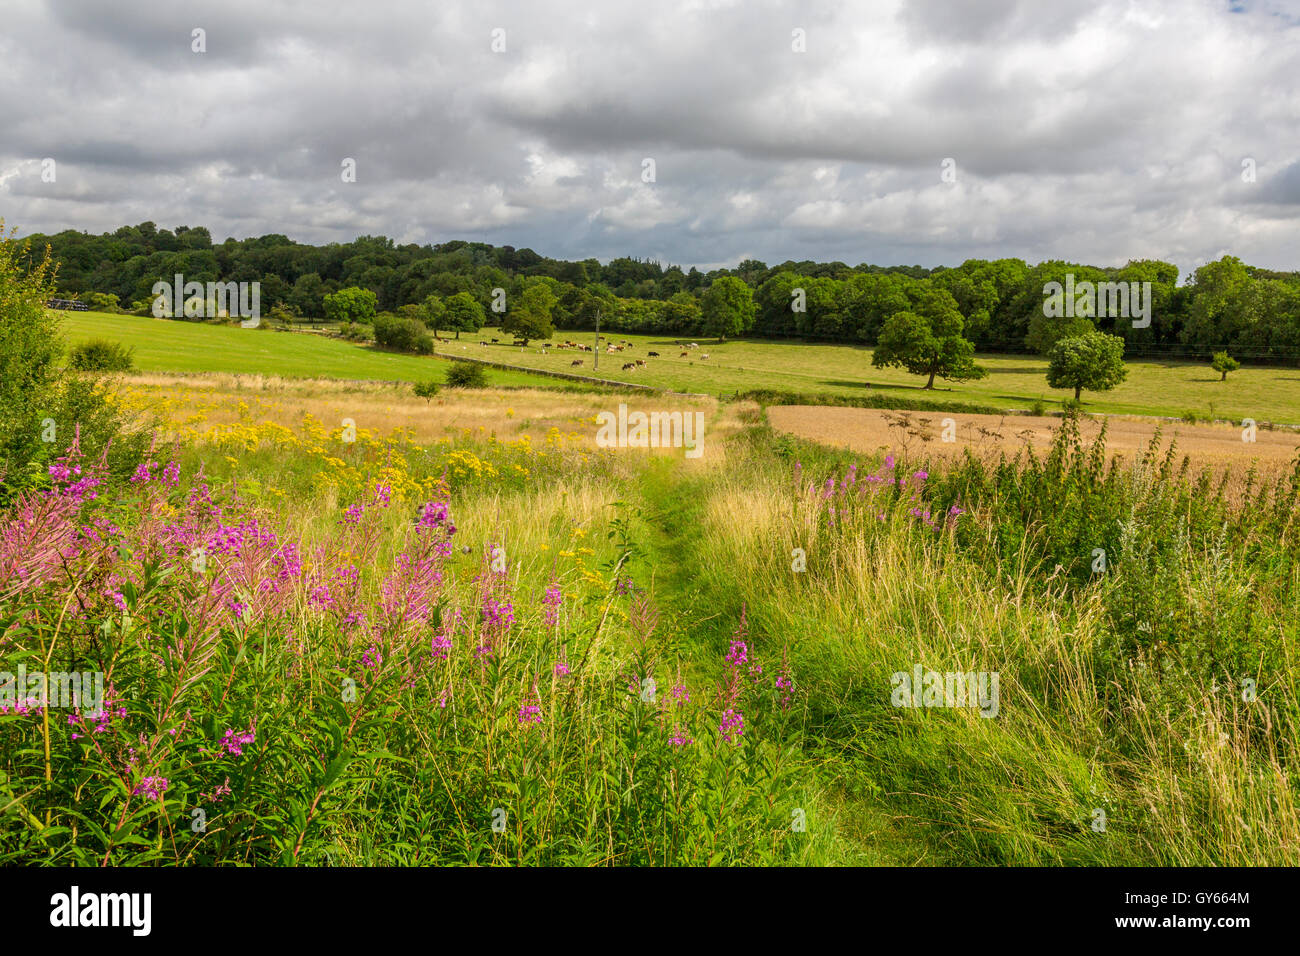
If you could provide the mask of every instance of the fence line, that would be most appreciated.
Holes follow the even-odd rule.
[[[447,361],[462,361],[500,369],[527,373],[587,383],[687,397],[714,398],[710,394],[680,392],[666,388],[597,378],[589,376],[531,368],[469,357],[450,356],[435,352],[431,357]]]

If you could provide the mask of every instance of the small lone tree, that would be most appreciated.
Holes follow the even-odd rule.
[[[1214,370],[1221,372],[1221,381],[1225,380],[1228,373],[1240,369],[1240,363],[1234,359],[1225,351],[1221,351],[1214,354],[1212,357],[1211,365]]]
[[[1074,388],[1074,402],[1079,402],[1082,389],[1103,391],[1112,389],[1127,377],[1127,369],[1123,361],[1125,341],[1122,337],[1092,331],[1083,335],[1059,340],[1049,352],[1048,385],[1054,388]]]
[[[700,305],[705,331],[724,340],[730,335],[739,335],[753,328],[756,311],[752,291],[745,282],[732,276],[725,276],[716,280],[703,295]]]
[[[440,389],[439,385],[436,381],[431,380],[423,382],[417,383],[413,386],[414,396],[425,398],[427,403],[431,402],[432,398],[436,397]]]
[[[929,318],[910,311],[896,312],[885,322],[872,355],[872,366],[877,367],[901,367],[913,374],[929,376],[924,389],[933,389],[935,377],[959,382],[986,377],[987,370],[973,361],[974,345],[961,335],[964,320],[956,309],[945,309]]]

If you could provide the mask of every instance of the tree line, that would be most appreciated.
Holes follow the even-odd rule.
[[[593,328],[597,317],[608,331],[689,336],[799,337],[877,345],[889,319],[903,312],[933,319],[951,339],[951,314],[960,318],[959,336],[979,351],[1049,351],[1063,335],[1099,331],[1123,337],[1128,352],[1206,357],[1221,350],[1249,360],[1300,361],[1300,272],[1276,272],[1251,266],[1230,255],[1199,267],[1180,284],[1177,266],[1158,260],[1134,260],[1117,269],[1056,260],[1030,265],[1019,259],[969,260],[956,267],[888,266],[788,261],[774,266],[755,260],[708,272],[636,258],[557,260],[526,249],[455,240],[435,245],[398,244],[383,236],[363,236],[351,242],[312,246],[277,234],[214,244],[207,228],[181,226],[169,231],[148,222],[96,236],[73,230],[30,237],[34,250],[49,245],[59,266],[58,294],[79,297],[96,305],[143,311],[151,304],[153,283],[178,273],[199,282],[260,282],[262,307],[309,320],[329,316],[327,297],[373,295],[373,313],[399,315],[448,331],[476,330],[482,323],[581,330]],[[1151,322],[1138,329],[1126,316],[1076,315],[1065,321],[1044,316],[1045,286],[1072,283],[1150,282]]]

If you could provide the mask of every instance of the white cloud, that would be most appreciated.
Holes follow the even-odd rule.
[[[0,213],[25,232],[75,228],[98,232],[150,218],[161,225],[208,224],[215,237],[280,232],[315,243],[381,232],[409,242],[480,239],[572,258],[659,254],[689,267],[753,257],[935,264],[977,256],[1060,257],[1106,263],[1153,255],[1188,266],[1228,250],[1260,266],[1291,269],[1300,258],[1299,23],[1294,5],[1262,2],[1235,13],[1213,0],[878,2],[789,8],[776,2],[609,3],[596,12],[579,3],[450,2],[433,6],[411,0],[303,4],[289,0],[206,0],[166,7],[140,0],[10,0],[0,46]],[[208,54],[191,53],[189,30],[199,24],[208,31]],[[41,183],[38,159],[58,159],[58,183]],[[943,157],[957,160],[957,184],[938,182]],[[357,183],[339,181],[342,158],[357,159]],[[1241,158],[1257,160],[1257,183],[1240,182]],[[495,27],[507,30],[507,53],[488,48]],[[807,53],[789,48],[795,26],[807,30]],[[644,157],[656,160],[656,182],[640,180]]]

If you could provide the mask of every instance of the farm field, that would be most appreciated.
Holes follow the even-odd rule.
[[[859,453],[884,453],[903,446],[940,459],[959,459],[968,449],[980,456],[1012,455],[1028,445],[1041,453],[1050,448],[1062,423],[1059,417],[973,415],[960,413],[892,412],[859,407],[771,406],[766,412],[775,431]],[[1216,468],[1257,466],[1262,473],[1289,472],[1300,450],[1300,431],[1255,429],[1253,441],[1243,441],[1243,429],[1234,425],[1156,422],[1146,418],[1081,418],[1080,434],[1086,444],[1096,441],[1105,426],[1108,455],[1139,459],[1159,432],[1162,449],[1175,442],[1179,459],[1186,455],[1194,466]],[[944,419],[953,421],[952,442],[943,441]]]
[[[610,333],[611,341],[633,343],[626,352],[602,355],[595,370],[592,353],[558,350],[543,355],[540,340],[525,348],[478,344],[493,337],[509,339],[494,328],[438,344],[439,353],[555,372],[573,373],[685,392],[718,396],[758,389],[852,397],[887,396],[904,406],[909,400],[965,402],[1009,409],[1028,409],[1040,399],[1051,409],[1071,394],[1046,387],[1046,361],[1036,356],[983,355],[976,358],[991,372],[987,378],[962,384],[937,382],[935,390],[923,390],[917,377],[898,369],[872,369],[868,347],[745,340],[698,342],[699,349],[680,349],[671,338]],[[62,312],[65,333],[71,343],[102,335],[137,347],[137,366],[144,371],[215,371],[409,381],[445,375],[445,362],[389,353],[321,336],[218,327],[118,315]],[[1126,415],[1183,416],[1300,424],[1300,370],[1281,367],[1245,367],[1223,381],[1206,365],[1179,362],[1131,361],[1127,380],[1110,392],[1084,393],[1085,410]],[[488,373],[493,384],[558,386],[564,382],[493,369]],[[593,333],[559,332],[550,341],[555,344],[570,340],[592,344]],[[621,365],[639,359],[648,362],[645,368],[623,372]]]

